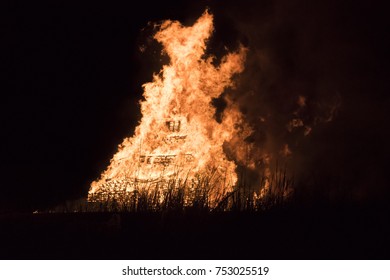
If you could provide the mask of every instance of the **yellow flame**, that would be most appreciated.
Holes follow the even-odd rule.
[[[194,179],[199,173],[214,177],[214,195],[230,191],[237,180],[236,165],[234,161],[228,159],[224,152],[223,147],[224,142],[234,141],[234,135],[238,128],[235,124],[242,122],[242,115],[232,102],[228,102],[221,124],[215,120],[215,108],[211,105],[212,99],[220,96],[225,88],[233,86],[232,76],[243,71],[246,50],[242,47],[236,52],[230,53],[223,57],[219,66],[213,65],[213,56],[205,57],[206,43],[213,30],[213,16],[207,11],[195,22],[194,26],[185,27],[178,22],[169,20],[162,23],[154,38],[163,45],[163,52],[169,56],[170,61],[169,65],[164,65],[160,73],[154,75],[152,82],[143,85],[145,100],[141,102],[142,119],[136,128],[134,136],[125,139],[112,159],[107,169],[102,173],[100,178],[92,183],[89,194],[104,192],[107,196],[117,188],[129,191],[147,186],[147,183],[176,178]]]

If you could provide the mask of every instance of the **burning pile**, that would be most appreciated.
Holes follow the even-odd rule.
[[[236,52],[227,54],[216,67],[213,56],[205,56],[206,43],[213,30],[213,16],[206,11],[191,27],[184,27],[179,22],[170,20],[163,22],[154,37],[163,47],[163,52],[169,56],[170,61],[169,65],[164,65],[160,73],[154,75],[153,81],[143,85],[145,100],[141,102],[142,119],[136,129],[133,137],[127,138],[119,146],[108,167],[101,175],[100,179],[92,183],[88,197],[89,202],[101,202],[113,200],[124,204],[138,192],[149,192],[160,190],[161,200],[169,189],[186,188],[185,201],[191,201],[191,196],[201,188],[206,192],[211,204],[231,192],[237,181],[236,164],[224,151],[224,143],[235,143],[238,134],[242,140],[252,132],[243,122],[241,113],[232,102],[226,99],[227,105],[220,120],[215,119],[215,108],[212,104],[213,99],[218,98],[227,87],[233,86],[232,77],[243,71],[246,50],[242,47]]]

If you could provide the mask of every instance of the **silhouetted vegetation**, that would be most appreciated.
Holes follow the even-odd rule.
[[[94,194],[89,196],[89,202],[81,201],[73,204],[69,203],[67,207],[58,207],[51,212],[151,212],[197,210],[210,212],[213,211],[257,211],[266,210],[276,206],[285,204],[292,198],[293,190],[293,180],[286,175],[286,170],[282,170],[276,169],[272,176],[261,178],[259,186],[253,186],[246,183],[241,183],[230,192],[226,192],[220,185],[224,178],[214,178],[215,172],[208,175],[199,175],[192,179],[186,178],[176,178],[166,181],[161,181],[148,183],[138,186],[133,191],[128,191],[124,182],[112,182],[107,188],[102,188],[104,192]]]
[[[243,184],[232,192],[218,198],[217,203],[211,204],[208,194],[211,187],[208,180],[199,180],[198,188],[191,189],[192,200],[187,201],[189,189],[183,183],[179,189],[171,182],[172,188],[133,192],[126,203],[109,200],[103,203],[88,203],[85,199],[70,201],[50,210],[24,214],[0,214],[0,247],[0,258],[11,259],[183,259],[362,259],[389,259],[390,246],[389,205],[383,201],[365,204],[348,199],[348,186],[341,180],[336,179],[307,181],[306,185],[294,183],[282,169],[269,178],[264,178],[262,192],[256,195],[250,187]]]

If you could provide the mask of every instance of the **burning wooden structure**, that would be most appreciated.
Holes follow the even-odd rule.
[[[243,64],[245,56],[245,49],[241,48],[236,52],[227,54],[216,67],[214,57],[205,55],[206,43],[213,30],[213,16],[206,11],[192,26],[186,27],[175,21],[164,21],[154,38],[163,45],[163,54],[169,55],[170,61],[168,65],[164,65],[160,73],[154,75],[153,81],[144,85],[144,99],[141,103],[142,118],[133,136],[124,140],[113,157],[109,166],[91,186],[88,197],[89,202],[102,202],[112,200],[123,203],[133,198],[136,192],[152,192],[158,189],[162,200],[169,190],[185,188],[186,201],[191,201],[191,197],[195,189],[204,188],[211,201],[231,191],[237,180],[236,163],[225,154],[223,146],[226,142],[236,141],[235,137],[240,134],[244,139],[251,131],[244,126],[240,112],[233,103],[226,100],[227,106],[220,121],[215,120],[215,108],[212,104],[212,100],[220,97],[224,89],[233,85],[232,77],[243,70]]]

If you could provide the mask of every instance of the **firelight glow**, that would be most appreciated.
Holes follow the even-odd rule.
[[[226,88],[234,86],[232,77],[243,71],[246,52],[244,47],[223,57],[219,65],[215,66],[214,57],[205,55],[207,41],[213,32],[213,16],[207,10],[192,26],[186,27],[175,21],[163,21],[154,37],[163,47],[163,52],[169,56],[170,63],[163,66],[161,72],[154,75],[152,82],[143,85],[144,91],[143,95],[145,100],[141,102],[142,119],[136,129],[133,137],[127,138],[120,144],[107,169],[102,173],[100,178],[91,184],[88,201],[100,201],[113,197],[120,200],[120,193],[155,187],[163,187],[171,180],[192,184],[200,178],[209,178],[212,189],[208,190],[211,200],[231,192],[237,181],[236,162],[224,152],[224,143],[229,143],[234,148],[235,158],[244,160],[243,139],[251,134],[251,128],[244,123],[242,114],[233,102],[226,100],[227,105],[219,122],[215,118],[215,108],[212,104],[212,100],[219,97]]]

